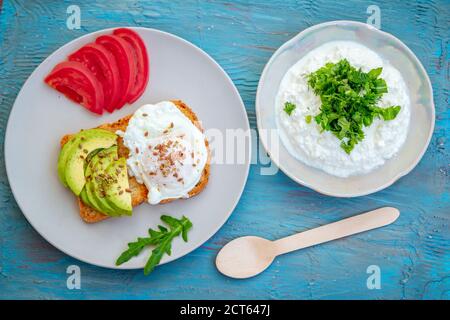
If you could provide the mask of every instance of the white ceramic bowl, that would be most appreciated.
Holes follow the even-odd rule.
[[[434,129],[435,115],[432,88],[429,78],[423,66],[414,54],[407,46],[394,36],[363,23],[348,21],[333,21],[311,27],[303,31],[280,47],[273,55],[265,67],[258,86],[256,101],[256,110],[259,135],[262,143],[271,158],[285,174],[297,182],[324,194],[339,197],[352,197],[366,195],[384,189],[409,172],[415,167],[425,153]],[[336,177],[302,163],[289,154],[277,135],[267,134],[272,130],[277,130],[275,115],[275,99],[281,80],[290,67],[312,50],[325,43],[338,40],[355,41],[373,50],[399,70],[404,78],[410,95],[411,105],[411,116],[409,132],[406,141],[399,152],[382,166],[367,174],[345,178]]]

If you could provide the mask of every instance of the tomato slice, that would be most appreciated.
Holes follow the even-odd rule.
[[[49,86],[60,92],[73,101],[80,104],[89,110],[100,115],[103,112],[104,98],[103,90],[101,85],[92,72],[81,63],[74,61],[65,61],[55,66],[54,68],[44,80]]]
[[[96,39],[96,43],[101,45],[105,47],[115,57],[119,71],[120,77],[121,87],[118,101],[114,108],[119,109],[127,102],[128,95],[131,90],[136,73],[136,67],[132,62],[133,56],[132,49],[128,42],[117,36],[111,35],[102,35]]]
[[[124,28],[119,28],[114,30],[113,34],[127,41],[131,46],[133,50],[134,58],[134,62],[136,65],[136,76],[133,83],[133,87],[132,87],[127,100],[130,104],[134,102],[142,95],[145,90],[148,83],[149,75],[149,59],[146,47],[141,37],[134,31],[130,29]]]
[[[102,87],[104,95],[104,107],[108,112],[112,112],[117,104],[120,92],[120,79],[119,70],[114,56],[106,49],[102,46],[94,43],[91,43],[84,46],[68,56],[69,61],[77,61],[81,63],[91,71],[100,83]]]

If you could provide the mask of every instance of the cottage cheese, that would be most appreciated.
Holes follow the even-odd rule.
[[[320,169],[332,175],[343,177],[365,174],[384,164],[386,160],[393,157],[399,150],[405,141],[408,131],[410,115],[410,102],[406,85],[399,71],[369,48],[354,42],[346,41],[335,41],[320,46],[309,53],[288,70],[281,82],[275,103],[277,124],[280,138],[290,154],[307,165]],[[335,63],[344,58],[353,66],[367,72],[374,68],[383,67],[381,76],[386,82],[389,92],[384,94],[377,105],[383,108],[395,105],[401,105],[401,110],[395,119],[388,121],[375,119],[370,127],[362,127],[365,134],[364,140],[355,145],[351,153],[347,154],[340,146],[341,141],[329,131],[320,132],[320,128],[314,120],[307,124],[304,117],[308,115],[314,116],[320,113],[321,102],[319,97],[315,95],[307,83],[307,75],[323,66],[328,62]],[[296,104],[296,109],[289,115],[283,110],[285,102],[290,102]]]

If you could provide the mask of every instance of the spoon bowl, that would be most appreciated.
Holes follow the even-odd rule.
[[[260,273],[270,266],[276,255],[275,244],[271,241],[260,237],[252,236],[245,236],[233,240],[223,247],[216,258],[216,265],[219,271],[223,274],[230,277],[240,279],[252,277]]]

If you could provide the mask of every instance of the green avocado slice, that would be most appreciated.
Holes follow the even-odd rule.
[[[99,148],[94,150],[86,157],[86,160],[84,164],[84,167],[86,173],[86,169],[89,162],[90,163],[93,157],[98,153],[103,150],[104,150],[103,148]],[[86,177],[86,174],[85,175]]]
[[[86,136],[84,137],[91,136],[97,134],[106,134],[111,135],[111,132],[103,129],[92,129],[88,130],[81,131],[73,136],[69,141],[65,144],[60,152],[58,159],[58,175],[61,182],[66,186],[67,186],[65,175],[65,171],[67,160],[72,151],[72,148],[76,141],[80,136]]]
[[[101,212],[112,216],[117,215],[116,211],[106,202],[104,191],[102,191],[103,176],[107,167],[117,158],[117,146],[113,146],[99,152],[94,156],[87,166],[85,173],[87,182],[85,187],[88,200],[89,203],[91,203],[93,208]]]
[[[60,152],[58,159],[58,164],[57,168],[58,172],[58,176],[63,185],[67,187],[67,183],[65,177],[65,167],[69,153],[68,151],[70,150],[74,143],[75,139],[73,138],[70,140],[65,144]]]
[[[78,196],[81,192],[86,182],[84,171],[84,165],[86,159],[92,151],[101,148],[108,148],[116,144],[117,136],[113,133],[106,130],[98,129],[91,129],[79,133],[74,137],[72,142],[69,147],[71,149],[60,151],[63,153],[60,157],[60,163],[57,168],[64,167],[64,176],[65,182],[74,194]]]
[[[93,206],[90,202],[87,196],[86,188],[86,184],[85,186],[81,192],[80,195],[80,197],[83,203],[84,203],[90,207],[94,207]]]
[[[115,161],[107,168],[105,173],[107,177],[111,178],[112,183],[106,186],[105,190],[106,192],[106,199],[111,206],[117,209],[118,213],[119,211],[121,215],[132,215],[132,204],[131,193],[129,189],[129,184],[126,163],[126,158],[121,158],[117,161]]]
[[[83,202],[84,203],[90,207],[97,210],[99,209],[96,202],[95,197],[93,197],[91,192],[90,191],[90,178],[92,174],[92,168],[93,162],[94,164],[96,160],[95,155],[90,158],[92,159],[87,159],[85,165],[85,173],[86,183],[79,196]]]

